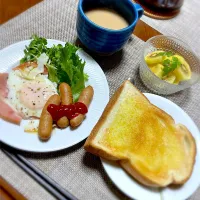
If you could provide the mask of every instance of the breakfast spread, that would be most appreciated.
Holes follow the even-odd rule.
[[[165,112],[152,104],[149,101],[141,92],[134,87],[130,81],[125,81],[112,97],[106,107],[100,119],[93,129],[90,135],[84,144],[84,148],[89,152],[106,159],[116,161],[134,178],[142,184],[153,187],[164,187],[170,184],[183,184],[188,180],[191,175],[195,161],[196,151],[196,146],[195,141],[189,130],[183,124],[176,124],[173,118]]]
[[[200,71],[198,58],[185,42],[194,46],[190,41],[197,41],[197,37],[185,34],[182,41],[177,38],[161,34],[180,35],[184,33],[184,29],[176,28],[185,23],[190,32],[199,32],[187,22],[193,22],[188,16],[194,15],[196,9],[190,9],[189,4],[180,16],[184,17],[184,23],[180,23],[180,18],[172,22],[161,23],[144,18],[147,23],[139,20],[143,14],[156,17],[155,13],[151,13],[141,7],[140,2],[145,2],[156,9],[162,4],[160,11],[168,10],[179,11],[184,0],[169,1],[157,0],[153,1],[147,0],[136,1],[128,0],[78,0],[80,1],[61,2],[53,1],[47,4],[42,3],[4,26],[2,47],[12,42],[26,37],[31,30],[53,39],[47,39],[34,35],[32,40],[20,41],[0,51],[0,57],[0,94],[0,140],[2,144],[2,159],[7,155],[40,183],[39,187],[34,183],[34,191],[31,190],[32,183],[25,187],[21,183],[20,191],[28,197],[41,196],[47,199],[52,195],[58,199],[116,199],[130,199],[177,200],[188,199],[200,185],[198,174],[200,167],[198,117],[198,87],[188,88],[200,80]],[[57,39],[69,41],[83,45],[84,52],[73,44],[55,40]],[[139,87],[137,89],[130,81],[126,81],[114,92],[117,85],[127,77]],[[48,190],[50,194],[38,191],[40,186]],[[177,95],[163,97],[154,94],[170,95],[179,91]],[[11,167],[10,163],[6,160],[4,169]],[[23,154],[17,149],[32,152]],[[125,194],[117,192],[116,186]],[[20,174],[14,169],[15,177]],[[153,93],[141,93],[149,90]],[[27,182],[21,177],[21,182]],[[110,99],[109,93],[114,94]],[[12,183],[12,176],[8,178]]]
[[[178,84],[182,81],[189,80],[191,77],[191,70],[189,65],[187,62],[181,55],[175,54],[169,51],[164,51],[158,50],[160,51],[155,51],[145,56],[145,59],[146,63],[150,69],[156,76],[165,81],[172,84]]]
[[[85,83],[88,79],[88,75],[83,72],[85,63],[79,57],[76,52],[79,48],[67,42],[64,47],[59,44],[49,48],[47,46],[47,40],[38,36],[34,36],[31,42],[24,50],[24,56],[20,61],[19,65],[11,69],[11,71],[7,73],[0,73],[0,106],[1,104],[0,114],[1,118],[5,120],[19,125],[22,119],[40,119],[39,129],[38,132],[41,139],[45,138],[45,139],[49,138],[53,125],[53,121],[56,122],[57,126],[61,128],[65,128],[70,124],[72,128],[80,125],[84,118],[93,96],[93,89],[91,86],[85,87]],[[54,106],[54,114],[52,114],[53,108]],[[29,132],[27,127],[24,129]],[[55,109],[56,104],[58,109]],[[61,116],[58,119],[57,116]]]
[[[132,85],[130,81],[125,81],[122,85],[115,93],[107,105],[101,117],[93,129],[84,146],[87,151],[106,159],[109,160],[117,161],[123,169],[139,182],[147,186],[156,187],[165,187],[171,184],[183,184],[190,178],[195,161],[196,151],[196,145],[193,137],[187,128],[181,124],[175,124],[174,119],[162,110],[150,103],[144,95]],[[20,61],[19,65],[11,69],[10,73],[0,73],[0,102],[1,106],[0,113],[1,118],[12,123],[19,124],[22,119],[32,119],[30,126],[26,126],[24,130],[28,132],[38,132],[39,139],[43,141],[49,140],[55,127],[65,130],[69,125],[72,130],[78,127],[84,120],[90,104],[93,98],[94,92],[92,85],[85,87],[85,83],[88,79],[88,75],[84,73],[84,63],[75,52],[79,49],[70,43],[66,43],[65,46],[58,45],[48,48],[46,39],[34,36],[33,39],[24,51],[25,55]],[[146,63],[152,72],[158,77],[163,80],[173,84],[178,84],[182,81],[191,79],[191,70],[189,65],[183,57],[177,54],[167,51],[158,50],[144,56]],[[39,125],[35,124],[34,121],[39,121]]]

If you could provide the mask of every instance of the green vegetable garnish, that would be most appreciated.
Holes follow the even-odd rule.
[[[180,66],[181,64],[177,57],[175,57],[173,56],[171,60],[169,59],[164,60],[162,64],[163,64],[164,68],[163,69],[163,76],[165,76],[176,69],[176,68]]]
[[[156,55],[159,56],[165,56],[166,55],[168,57],[173,56],[171,55],[175,55],[171,52],[160,52]]]
[[[48,49],[46,45],[47,45],[47,40],[44,38],[38,37],[37,35],[33,35],[32,38],[33,39],[29,45],[30,46],[26,46],[24,51],[25,57],[20,60],[20,64],[30,61],[37,61],[37,59],[42,53],[46,53]]]
[[[64,47],[60,44],[54,46],[50,48],[47,47],[47,40],[34,35],[32,39],[33,39],[29,45],[24,51],[25,55],[20,61],[20,63],[22,63],[30,61],[37,61],[37,58],[43,53],[45,53],[48,57],[49,58],[46,64],[46,66],[48,69],[48,77],[52,82],[56,82],[58,84],[64,82],[68,83],[71,87],[74,101],[77,101],[79,96],[81,92],[85,87],[85,83],[88,79],[88,75],[84,73],[84,70],[85,62],[82,62],[82,61],[76,53],[79,48],[69,43],[66,43]]]

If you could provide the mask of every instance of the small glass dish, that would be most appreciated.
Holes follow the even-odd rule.
[[[194,84],[198,82],[200,79],[200,61],[190,47],[182,41],[174,37],[168,36],[156,36],[151,38],[147,41],[146,42],[143,48],[143,52],[141,60],[140,69],[140,75],[141,79],[146,87],[155,92],[155,93],[167,95],[177,92],[190,87]],[[186,81],[182,81],[177,85],[169,83],[161,79],[154,74],[147,65],[145,60],[145,56],[150,53],[156,51],[156,50],[171,51],[169,52],[175,53],[180,55],[187,61],[190,66],[192,74],[190,79]]]

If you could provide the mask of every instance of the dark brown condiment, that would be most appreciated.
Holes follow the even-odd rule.
[[[179,11],[181,7],[183,4],[184,0],[141,0],[137,1],[140,2],[152,9],[156,11],[163,12],[172,12]]]

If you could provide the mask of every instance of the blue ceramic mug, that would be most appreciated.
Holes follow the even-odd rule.
[[[97,53],[102,54],[112,54],[118,51],[123,48],[126,43],[133,32],[137,22],[142,15],[143,11],[142,7],[138,4],[134,4],[131,0],[79,0],[78,8],[77,21],[76,25],[78,37],[84,46],[90,50]],[[120,30],[114,30],[105,28],[98,25],[94,23],[85,15],[85,11],[90,10],[93,8],[97,8],[99,7],[103,7],[112,9],[118,12],[121,16],[125,18],[130,25]]]

